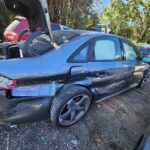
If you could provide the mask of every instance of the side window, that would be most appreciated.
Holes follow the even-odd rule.
[[[123,45],[125,53],[125,56],[126,60],[136,60],[138,56],[137,55],[135,46],[130,43],[126,41],[123,41]]]
[[[89,45],[86,46],[79,51],[73,58],[72,60],[75,61],[81,61],[79,62],[84,61],[86,61],[89,48]]]
[[[117,43],[116,39],[110,38],[102,38],[98,40],[97,40],[95,44],[92,58],[93,60],[102,61],[111,60],[109,61],[114,60],[119,60],[121,57],[121,51],[118,51],[118,47],[119,47]]]

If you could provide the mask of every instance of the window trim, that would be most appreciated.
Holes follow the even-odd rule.
[[[118,37],[108,36],[102,36],[100,37],[95,37],[94,39],[94,43],[93,41],[92,46],[89,53],[88,62],[116,62],[124,60],[123,59],[123,54],[120,42]],[[120,51],[120,53],[121,55],[120,54],[121,60],[94,60],[93,61],[92,56],[94,49],[96,41],[100,40],[98,39],[102,39],[105,38],[111,39],[115,42],[116,46],[117,44],[118,52]]]
[[[68,58],[67,62],[70,63],[87,63],[89,57],[89,53],[93,42],[94,40],[94,38],[91,39],[87,41],[87,42],[83,44],[76,50],[75,49],[75,53],[74,51],[73,54]],[[78,60],[76,61],[72,59],[81,51],[81,50],[87,46],[89,45],[88,51],[86,57],[86,59],[84,60]]]

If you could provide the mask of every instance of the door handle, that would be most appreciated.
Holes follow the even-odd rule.
[[[100,78],[104,78],[108,76],[109,76],[109,74],[105,72],[100,72],[95,75]]]

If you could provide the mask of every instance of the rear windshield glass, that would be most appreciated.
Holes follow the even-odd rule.
[[[38,38],[34,39],[31,45],[30,44],[29,52],[31,56],[38,56],[43,54],[54,49],[54,48],[51,43],[51,41],[49,37],[50,36],[44,35],[39,36]],[[56,44],[59,46],[61,45],[69,42],[73,39],[79,36],[80,35],[76,33],[71,31],[65,31],[59,30],[61,31],[53,31],[52,34],[53,34],[53,38]]]
[[[6,29],[6,31],[14,31],[16,27],[20,24],[20,21],[16,20],[12,22]]]
[[[57,44],[58,45],[60,45],[66,43],[75,38],[80,35],[74,32],[69,31],[65,31],[61,30],[62,31],[58,31],[52,32],[54,40]]]

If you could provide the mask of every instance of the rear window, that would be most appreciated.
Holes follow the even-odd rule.
[[[12,22],[6,29],[6,31],[14,31],[14,30],[20,23],[20,21],[16,20]]]
[[[44,35],[42,35],[33,40],[32,44],[30,45],[29,52],[31,55],[38,56],[50,51],[54,49],[55,48],[51,45],[51,41],[49,37],[50,36]],[[69,31],[65,31],[59,30],[60,31],[56,31],[52,32],[55,43],[60,46],[61,45],[67,43],[78,36],[80,35],[74,32]]]
[[[58,44],[56,45],[60,45],[66,43],[75,38],[80,35],[74,32],[68,31],[59,30],[61,31],[56,31],[52,33],[53,35],[54,41]]]

